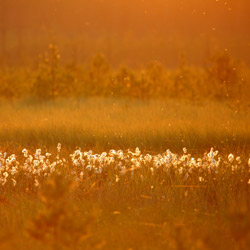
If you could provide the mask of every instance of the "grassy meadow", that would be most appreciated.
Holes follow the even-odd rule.
[[[37,102],[30,100],[17,101],[10,103],[3,102],[0,106],[0,139],[2,148],[21,147],[54,149],[59,142],[63,144],[64,148],[70,149],[80,147],[85,150],[94,149],[98,151],[102,150],[136,148],[137,146],[141,149],[153,152],[163,151],[169,149],[179,152],[183,147],[187,147],[191,153],[208,150],[212,147],[216,147],[226,153],[234,152],[245,153],[250,146],[250,130],[249,126],[250,116],[248,109],[238,112],[229,108],[224,102],[208,102],[198,105],[185,101],[171,100],[147,100],[92,97],[81,99],[65,99],[42,102]]]
[[[91,97],[79,99],[64,99],[37,101],[33,99],[18,100],[10,102],[2,101],[0,107],[0,139],[1,143],[0,168],[1,191],[0,196],[0,249],[181,249],[247,249],[250,241],[250,218],[249,214],[250,170],[249,152],[250,142],[249,114],[247,106],[237,111],[222,102],[208,101],[198,104],[186,100],[136,99],[124,98]]]

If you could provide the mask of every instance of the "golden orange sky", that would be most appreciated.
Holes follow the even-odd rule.
[[[96,44],[92,51],[98,51],[105,50],[101,41],[111,40],[118,44],[118,40],[128,39],[132,47],[141,41],[145,44],[156,39],[168,41],[176,44],[177,47],[192,46],[192,40],[195,45],[200,40],[207,45],[201,45],[201,50],[208,46],[207,44],[214,41],[218,46],[227,47],[238,57],[247,60],[246,52],[249,52],[250,24],[250,0],[230,0],[226,1],[218,0],[90,0],[0,0],[1,14],[1,42],[3,43],[3,35],[5,40],[11,41],[13,49],[17,49],[17,47],[34,47],[33,51],[37,51],[43,47],[52,39],[57,40],[65,46],[66,43],[79,44],[85,40]],[[112,42],[110,42],[109,50],[112,50]],[[197,47],[197,55],[202,52]],[[119,54],[119,50],[114,49],[116,54]],[[11,49],[9,44],[4,46]]]

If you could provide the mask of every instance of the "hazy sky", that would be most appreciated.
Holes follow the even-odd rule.
[[[203,39],[203,43],[207,38],[210,41],[221,41],[222,46],[232,48],[233,52],[241,58],[249,52],[250,44],[250,0],[230,0],[226,1],[220,0],[90,0],[0,0],[2,10],[1,15],[1,37],[5,36],[5,40],[13,39],[25,46],[26,42],[32,45],[32,39],[34,39],[33,45],[38,44],[47,43],[49,39],[56,38],[61,41],[65,39],[68,41],[80,42],[82,37],[96,42],[97,39],[127,39],[149,41],[156,38],[179,42]],[[237,50],[237,43],[239,47]]]

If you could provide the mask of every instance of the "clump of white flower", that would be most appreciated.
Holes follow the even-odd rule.
[[[109,152],[95,153],[91,150],[87,151],[83,151],[79,148],[69,155],[68,160],[62,158],[60,154],[62,145],[58,142],[57,149],[57,156],[47,152],[43,153],[41,149],[36,149],[34,155],[27,149],[22,149],[22,157],[19,159],[16,154],[9,155],[5,152],[0,154],[0,186],[11,185],[16,188],[19,184],[19,176],[22,175],[21,179],[33,180],[34,187],[40,186],[44,178],[48,178],[54,173],[60,174],[64,172],[78,182],[83,181],[90,177],[97,178],[101,178],[109,172],[113,174],[112,178],[114,182],[121,182],[125,176],[132,178],[138,178],[141,180],[162,176],[162,178],[172,175],[178,176],[179,179],[185,181],[192,181],[200,183],[207,182],[207,176],[212,175],[215,180],[217,175],[224,175],[229,168],[234,175],[237,171],[242,171],[246,169],[244,163],[239,156],[235,157],[232,153],[225,158],[212,148],[209,152],[199,157],[195,157],[188,153],[187,149],[183,147],[183,154],[180,155],[172,153],[169,149],[162,153],[155,154],[143,153],[138,147],[133,150],[128,149],[127,151],[111,149]],[[247,163],[249,167],[247,170],[248,173],[250,166],[250,158]],[[250,184],[248,179],[245,180]]]
[[[228,156],[228,160],[231,164],[234,160],[234,155],[233,154],[229,154]]]

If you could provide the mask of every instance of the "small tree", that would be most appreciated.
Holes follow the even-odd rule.
[[[59,83],[58,79],[59,79],[60,56],[58,48],[54,45],[50,43],[48,51],[41,58],[41,60],[39,64],[38,74],[35,80],[34,86],[33,87],[33,91],[36,96],[43,99],[49,99],[54,97],[58,95],[59,93]]]
[[[236,97],[237,99],[240,92],[240,64],[235,61],[227,52],[221,52],[216,54],[212,57],[210,61],[210,65],[207,69],[208,75],[208,82],[212,88],[212,90],[217,98],[229,98],[231,99]]]

